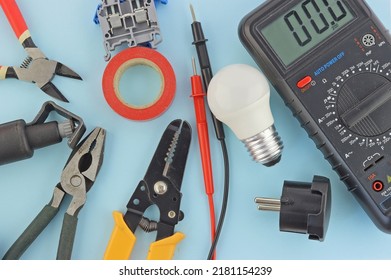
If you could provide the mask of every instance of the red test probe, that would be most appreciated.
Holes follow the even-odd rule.
[[[210,150],[208,129],[206,113],[205,104],[204,98],[206,95],[203,90],[201,77],[197,73],[195,60],[193,57],[192,62],[194,75],[191,78],[192,91],[192,95],[194,102],[194,106],[196,117],[198,137],[202,164],[205,188],[206,193],[208,197],[209,207],[210,212],[211,230],[211,237],[213,242],[215,235],[215,231],[216,227],[215,222],[215,214],[213,197],[214,191],[213,177]],[[213,260],[216,257],[214,251]]]

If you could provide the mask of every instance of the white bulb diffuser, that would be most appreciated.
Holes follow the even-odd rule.
[[[234,64],[221,69],[213,78],[209,84],[207,98],[209,106],[216,118],[230,127],[235,134],[246,146],[254,160],[266,166],[272,166],[280,161],[283,145],[281,140],[274,126],[274,121],[270,107],[270,88],[267,80],[263,74],[255,68],[244,64]]]

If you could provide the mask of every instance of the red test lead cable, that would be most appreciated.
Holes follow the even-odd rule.
[[[205,105],[205,101],[204,99],[206,95],[203,91],[201,77],[197,73],[195,62],[195,60],[193,57],[192,62],[194,75],[191,78],[192,91],[192,95],[194,102],[194,106],[196,117],[198,137],[202,164],[205,188],[206,193],[208,197],[209,206],[210,210],[211,232],[212,243],[215,236],[216,223],[215,225],[215,214],[213,197],[214,191],[213,177],[211,159],[210,150],[208,129]],[[215,252],[212,258],[215,259]]]

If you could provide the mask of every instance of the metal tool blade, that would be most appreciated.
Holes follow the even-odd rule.
[[[178,119],[171,122],[166,129],[163,134],[153,157],[145,175],[144,180],[148,183],[155,183],[163,178],[167,178],[173,183],[178,186],[181,184],[190,143],[191,139],[191,130],[190,125],[186,122]]]
[[[163,176],[169,178],[174,184],[180,188],[182,181],[189,149],[191,140],[191,128],[188,122],[183,121],[179,124],[177,124],[176,131],[172,137],[171,142],[166,153],[165,164],[163,171]]]
[[[62,94],[53,83],[49,82],[47,83],[41,87],[42,92],[43,91],[50,96],[64,102],[69,102]]]
[[[64,65],[61,63],[57,62],[56,71],[55,69],[55,74],[61,76],[74,79],[82,80],[82,78],[75,72],[68,67]]]
[[[85,144],[87,149],[89,150],[88,153],[92,159],[92,162],[85,167],[89,167],[84,171],[82,171],[82,174],[91,181],[95,181],[98,174],[103,161],[106,132],[103,128],[95,128],[91,134],[90,134],[89,138]]]
[[[104,152],[105,141],[106,131],[102,128],[97,127],[78,144],[71,154],[64,168],[62,176],[62,182],[66,182],[68,181],[67,177],[72,176],[76,174],[81,174],[91,182],[92,184],[95,180],[102,164]],[[87,185],[87,192],[89,188]]]
[[[178,141],[181,132],[182,124],[184,123],[181,123],[178,129],[175,133],[171,141],[171,143],[168,150],[166,155],[167,155],[165,159],[164,159],[166,163],[165,164],[163,171],[163,176],[167,177],[167,174],[170,167],[174,159],[175,153],[177,147]]]

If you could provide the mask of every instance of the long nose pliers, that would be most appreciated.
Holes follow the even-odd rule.
[[[104,255],[104,259],[109,260],[125,260],[129,259],[136,241],[135,230],[139,227],[147,232],[157,231],[156,237],[156,241],[150,244],[147,260],[167,260],[172,259],[177,245],[184,237],[183,233],[174,231],[176,224],[183,219],[184,215],[180,209],[181,197],[181,186],[191,139],[191,127],[187,122],[180,120],[176,120],[171,122],[163,134],[150,164],[144,177],[137,186],[127,205],[127,211],[124,216],[121,212],[115,211],[113,214],[115,225],[109,242]],[[151,205],[156,205],[160,212],[160,217],[159,221],[152,221],[144,217],[144,213]]]
[[[19,259],[22,255],[33,242],[53,219],[56,215],[65,196],[68,195],[72,197],[70,204],[64,216],[58,248],[57,255],[57,259],[64,260],[69,260],[71,257],[78,219],[78,213],[84,205],[86,201],[86,195],[93,185],[98,174],[103,160],[104,147],[105,141],[105,130],[101,128],[95,128],[83,141],[78,144],[71,154],[63,170],[60,182],[55,187],[51,201],[42,210],[10,248],[2,259],[12,260]]]
[[[38,47],[34,44],[27,26],[15,0],[0,0],[0,4],[5,14],[19,41],[22,45],[27,53],[27,57],[23,62],[20,67],[4,66],[0,66],[0,80],[8,78],[13,78],[34,83],[43,91],[50,96],[65,102],[69,102],[51,81],[55,75],[81,80],[80,76],[72,70],[63,64],[53,60],[49,60]]]

